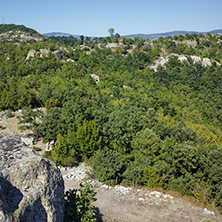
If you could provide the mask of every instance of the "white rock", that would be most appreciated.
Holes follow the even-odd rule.
[[[95,81],[97,84],[99,81],[99,76],[98,76],[94,74],[90,74],[91,76]]]
[[[211,66],[212,64],[210,60],[211,59],[205,58],[203,58],[202,65],[205,66]]]
[[[75,61],[69,58],[68,57],[67,62],[71,61],[69,62],[75,62]]]
[[[186,57],[183,55],[178,55],[178,59],[182,62],[186,61],[187,62],[188,61]]]
[[[109,48],[115,48],[119,47],[118,43],[107,43],[106,47]]]
[[[115,190],[123,194],[127,194],[133,189],[131,188],[127,188],[123,186],[116,185],[115,188]]]
[[[190,56],[192,59],[194,63],[201,62],[201,58],[197,56]]]
[[[206,208],[205,207],[203,212],[206,214],[207,214],[215,216],[215,213],[212,211],[210,211]]]
[[[149,194],[153,195],[158,198],[163,195],[161,192],[155,191],[153,191]]]
[[[30,50],[26,58],[26,60],[30,58],[31,56],[33,59],[36,53],[36,50]]]
[[[40,54],[41,52],[40,57],[43,57],[43,54],[48,55],[50,51],[51,50],[45,49],[40,49]]]
[[[109,186],[105,184],[100,187],[107,190],[108,190],[112,188],[112,187]]]

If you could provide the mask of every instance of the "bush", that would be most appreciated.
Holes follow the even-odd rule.
[[[67,222],[73,222],[71,221],[80,222],[89,222],[97,221],[96,214],[92,202],[96,200],[94,188],[88,181],[86,181],[82,184],[80,184],[80,188],[79,190],[75,189],[67,191],[65,195],[66,200],[64,214],[64,221]]]
[[[9,118],[13,117],[12,113],[9,109],[6,113],[6,117]]]

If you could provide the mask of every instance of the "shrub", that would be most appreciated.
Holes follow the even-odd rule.
[[[75,189],[67,191],[65,195],[66,200],[64,214],[64,221],[67,222],[73,222],[71,221],[80,222],[89,222],[97,221],[96,214],[92,202],[96,200],[94,188],[88,181],[86,181],[82,184],[80,184],[80,188],[79,190]]]
[[[6,117],[9,118],[13,117],[12,113],[9,109],[6,113]]]

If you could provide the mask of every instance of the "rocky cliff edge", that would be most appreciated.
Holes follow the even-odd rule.
[[[3,132],[0,132],[0,222],[7,221],[36,221],[40,222],[49,221],[58,222],[63,221],[64,199],[64,183],[60,171],[55,164],[39,155],[31,148],[24,146],[22,142],[20,142],[19,138],[9,135]]]

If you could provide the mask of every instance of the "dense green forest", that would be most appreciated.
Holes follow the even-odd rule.
[[[72,166],[82,159],[87,158],[93,169],[92,175],[109,184],[119,183],[126,185],[143,186],[153,188],[159,187],[195,197],[204,204],[210,204],[222,209],[222,67],[215,62],[222,63],[222,36],[206,34],[160,38],[153,41],[140,39],[112,38],[108,37],[91,40],[83,37],[79,40],[72,37],[50,37],[43,42],[28,44],[24,42],[19,46],[0,42],[0,110],[8,110],[12,111],[23,109],[24,119],[28,117],[35,134],[46,142],[53,140],[57,142],[53,149],[47,156],[59,165]],[[188,58],[188,62],[181,62],[177,57],[172,55],[164,67],[159,66],[156,71],[149,68],[163,53],[168,55],[172,53],[183,54]],[[204,66],[199,63],[194,63],[190,57],[192,55],[211,59],[212,66]],[[44,55],[40,54],[39,49],[60,50],[63,56],[63,60],[58,60],[52,52]],[[121,47],[111,48],[105,47],[108,42],[117,42],[121,39]],[[29,50],[37,50],[36,55],[32,58],[26,59]],[[34,108],[46,107],[46,114]],[[91,74],[99,76],[99,82],[95,81]],[[34,122],[37,117],[41,119],[41,123]],[[196,42],[192,47],[188,42]]]

